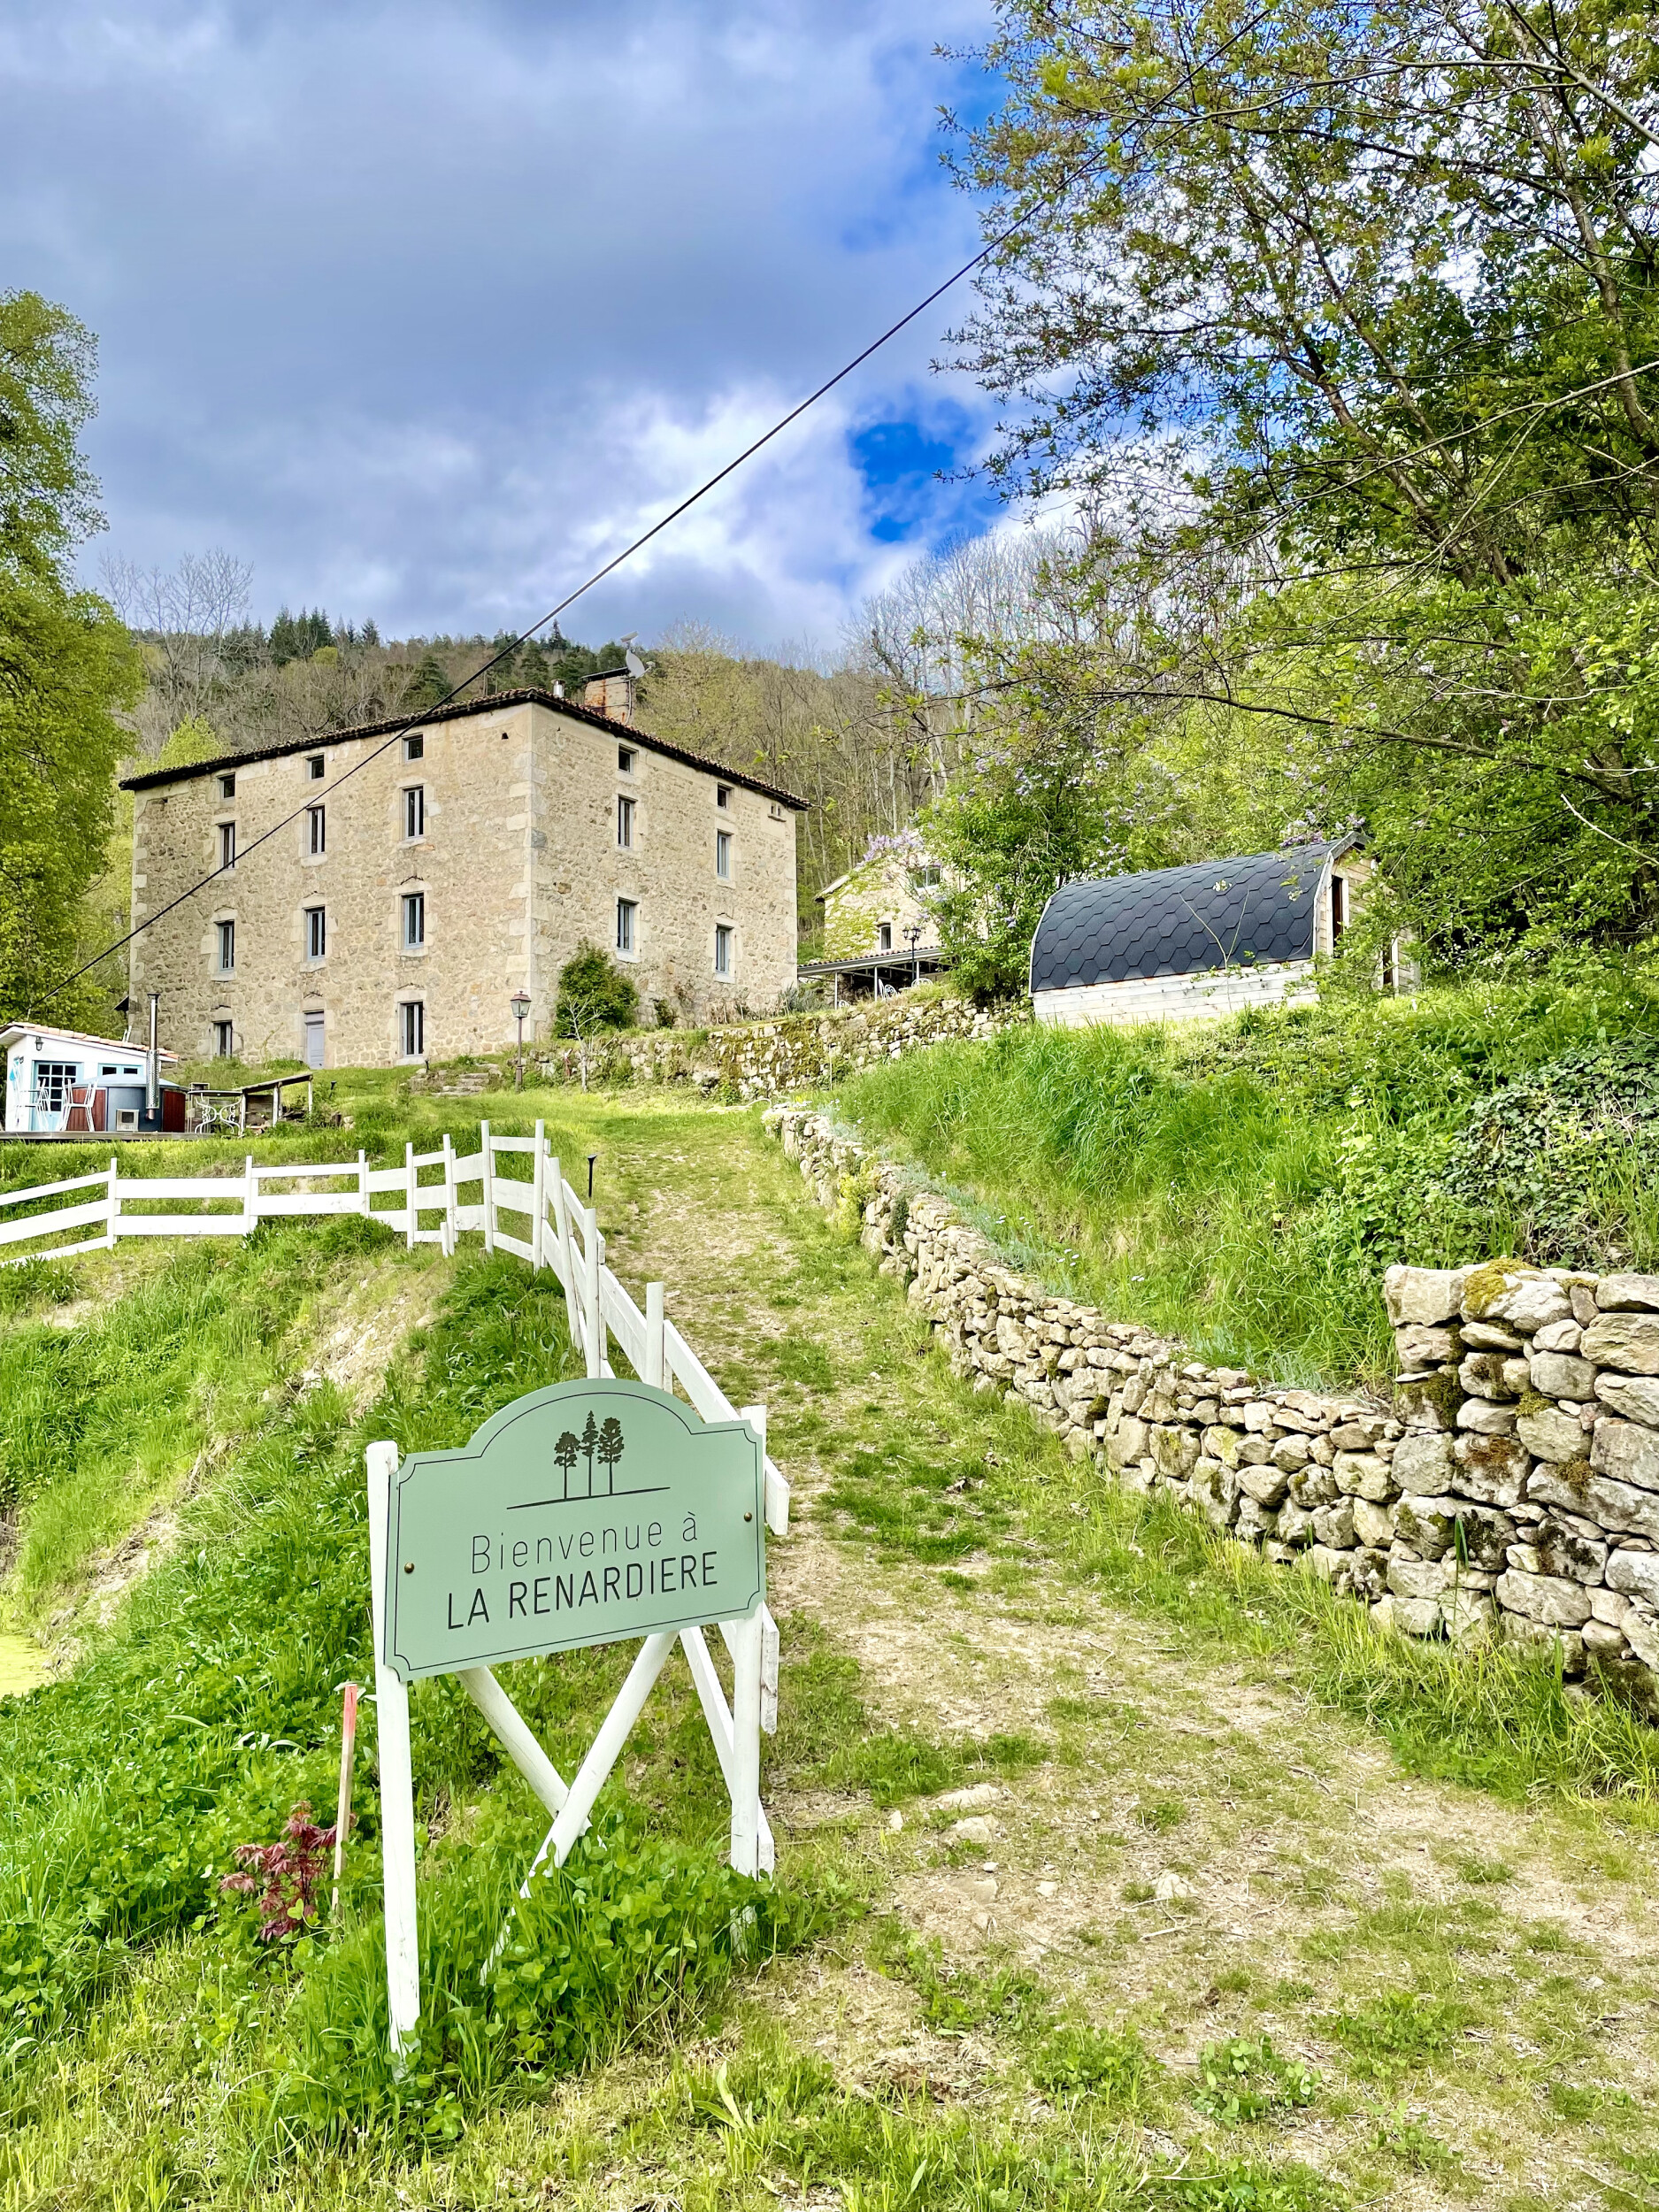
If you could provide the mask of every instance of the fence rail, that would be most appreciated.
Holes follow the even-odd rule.
[[[740,1415],[664,1312],[662,1285],[648,1285],[643,1311],[608,1265],[595,1213],[566,1181],[540,1121],[534,1138],[495,1137],[483,1122],[476,1152],[458,1153],[447,1132],[438,1150],[418,1155],[409,1144],[402,1167],[371,1168],[362,1150],[354,1161],[262,1167],[247,1156],[238,1175],[150,1178],[123,1176],[113,1155],[105,1171],[0,1194],[1,1266],[111,1248],[124,1238],[242,1236],[265,1220],[357,1215],[414,1245],[433,1242],[452,1256],[463,1233],[481,1233],[486,1251],[503,1251],[554,1274],[564,1291],[572,1340],[591,1377],[609,1376],[611,1340],[642,1381],[680,1389],[704,1421],[738,1420]],[[789,1488],[770,1457],[766,1458],[766,1524],[778,1535],[787,1529]],[[4,1218],[9,1210],[93,1190],[101,1194],[70,1205]],[[775,1654],[776,1632],[768,1613],[763,1622],[766,1650]],[[349,1187],[268,1189],[270,1184],[303,1185],[326,1181]],[[766,1703],[775,1700],[775,1661],[763,1686]],[[528,1158],[530,1175],[503,1171],[503,1164]],[[97,1224],[99,1234],[57,1242]],[[375,1205],[375,1198],[396,1197],[397,1204]],[[195,1204],[204,1211],[163,1210]]]

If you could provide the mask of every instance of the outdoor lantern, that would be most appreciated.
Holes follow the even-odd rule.
[[[518,1042],[516,1090],[522,1091],[524,1086],[523,1025],[531,1010],[532,1002],[528,994],[521,989],[514,994],[510,1001],[510,1007],[518,1025]]]

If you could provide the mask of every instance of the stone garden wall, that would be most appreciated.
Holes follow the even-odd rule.
[[[819,1013],[746,1021],[697,1033],[662,1029],[602,1034],[587,1049],[587,1080],[595,1084],[683,1083],[749,1101],[831,1081],[909,1050],[955,1039],[982,1040],[1030,1016],[1025,1008],[984,1012],[956,995],[915,999],[906,995]],[[581,1055],[575,1043],[538,1047],[536,1064],[544,1081],[575,1083],[581,1079]]]
[[[855,1210],[864,1239],[946,1340],[956,1371],[1023,1404],[1129,1491],[1165,1491],[1282,1564],[1303,1559],[1338,1589],[1367,1601],[1379,1622],[1415,1636],[1502,1637],[1557,1647],[1569,1675],[1593,1666],[1659,1717],[1659,1277],[1590,1274],[1500,1263],[1452,1271],[1390,1268],[1384,1285],[1401,1370],[1389,1401],[1284,1388],[1189,1359],[1182,1345],[1054,1294],[1006,1268],[949,1205],[804,1108],[772,1108],[764,1118],[825,1206]]]

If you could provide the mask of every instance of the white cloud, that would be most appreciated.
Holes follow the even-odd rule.
[[[403,0],[392,4],[262,4],[16,0],[0,39],[0,242],[12,279],[61,299],[101,334],[103,412],[93,440],[117,551],[147,563],[217,541],[254,561],[259,605],[317,601],[390,630],[516,625],[723,461],[972,250],[973,211],[937,174],[933,110],[960,82],[930,51],[984,27],[987,0],[886,5],[801,0],[612,1]],[[654,627],[687,613],[763,638],[827,629],[902,556],[871,534],[873,511],[846,442],[851,426],[936,409],[925,365],[949,312],[943,303],[571,618],[575,632]],[[956,380],[959,434],[989,419],[972,388]],[[959,494],[940,487],[939,527],[959,511]]]

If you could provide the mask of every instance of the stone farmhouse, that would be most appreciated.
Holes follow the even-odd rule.
[[[739,1006],[772,1007],[795,982],[796,819],[804,804],[789,794],[661,741],[634,726],[631,685],[601,676],[581,703],[528,688],[434,710],[406,730],[402,718],[127,779],[134,806],[133,920],[157,918],[133,943],[132,999],[159,992],[162,1034],[182,1057],[301,1058],[310,1066],[383,1064],[497,1051],[515,1041],[512,995],[527,994],[526,1043],[551,1033],[558,972],[584,940],[607,949],[639,986],[644,1020],[659,1001],[676,1021],[700,1023]],[[162,910],[210,873],[214,880],[170,911]]]
[[[842,996],[882,995],[940,972],[939,919],[926,896],[941,883],[941,869],[926,856],[912,831],[894,839],[879,839],[866,856],[814,895],[823,910],[823,957],[801,966],[802,979],[829,981],[839,1004]]]

